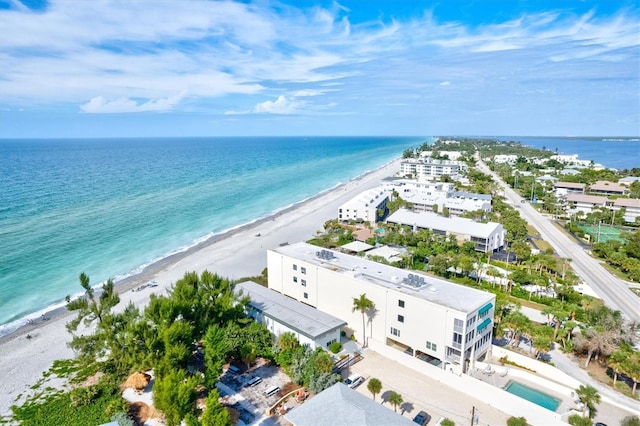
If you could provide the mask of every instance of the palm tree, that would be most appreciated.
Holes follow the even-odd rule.
[[[367,346],[366,345],[366,340],[365,317],[365,312],[369,309],[373,309],[375,306],[371,300],[366,297],[366,294],[361,294],[359,298],[353,298],[353,305],[352,312],[360,311],[362,315],[363,329],[363,347]]]
[[[589,418],[592,419],[595,417],[597,411],[595,405],[600,403],[601,397],[597,390],[593,387],[589,385],[582,385],[576,390],[576,394],[584,404],[583,411],[583,418],[588,407],[589,411]]]
[[[394,407],[394,412],[397,412],[397,406],[402,404],[403,403],[403,399],[401,395],[396,392],[392,392],[389,396],[389,401]]]
[[[373,396],[373,400],[375,400],[375,396],[380,392],[382,388],[382,384],[380,380],[376,378],[371,378],[368,383],[367,385],[367,389],[371,392]]]

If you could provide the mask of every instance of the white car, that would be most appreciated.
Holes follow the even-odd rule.
[[[350,388],[355,388],[359,385],[364,382],[364,378],[362,376],[358,375],[351,375],[346,379],[344,383]]]

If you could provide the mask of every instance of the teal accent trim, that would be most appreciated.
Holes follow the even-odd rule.
[[[479,332],[481,331],[489,325],[492,321],[490,318],[487,318],[478,325],[477,330]]]
[[[489,311],[493,306],[493,304],[492,303],[488,303],[488,304],[482,307],[478,312],[479,315],[482,315]]]

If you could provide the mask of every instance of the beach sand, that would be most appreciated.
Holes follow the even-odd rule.
[[[182,253],[177,254],[151,265],[139,274],[116,283],[121,299],[117,309],[122,309],[130,302],[141,308],[147,304],[151,293],[162,293],[187,272],[208,270],[221,276],[235,279],[259,275],[266,266],[266,251],[286,243],[305,241],[313,237],[326,221],[337,217],[339,206],[363,191],[378,186],[382,178],[394,175],[400,169],[400,160],[396,160],[357,179],[284,210],[272,216],[212,238]],[[0,417],[10,415],[10,405],[21,403],[30,391],[30,387],[38,381],[54,360],[72,358],[74,353],[66,346],[71,338],[64,325],[75,315],[61,309],[46,315],[45,319],[40,320],[0,339],[0,413]],[[157,288],[147,287],[139,291],[132,290],[152,280],[159,284]]]

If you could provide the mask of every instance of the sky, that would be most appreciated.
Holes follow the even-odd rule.
[[[640,3],[636,0],[498,0],[382,1],[378,0],[296,1],[55,0],[0,0],[0,138],[135,137],[180,136],[379,135],[640,136]]]

